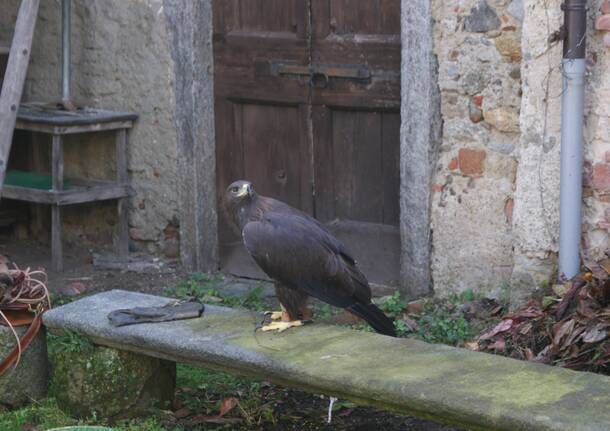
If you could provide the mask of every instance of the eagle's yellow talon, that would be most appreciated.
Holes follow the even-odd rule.
[[[304,325],[303,321],[299,320],[294,321],[290,321],[286,322],[282,321],[275,321],[269,324],[262,327],[262,331],[271,331],[276,330],[280,333],[292,327],[296,327]]]
[[[283,312],[281,311],[266,311],[264,314],[266,316],[270,316],[268,317],[272,320],[278,320],[282,319]]]

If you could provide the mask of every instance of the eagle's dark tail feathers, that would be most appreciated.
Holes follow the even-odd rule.
[[[389,336],[396,337],[396,333],[393,320],[388,317],[373,303],[367,304],[358,303],[348,306],[346,309],[364,320],[371,325],[376,332]]]

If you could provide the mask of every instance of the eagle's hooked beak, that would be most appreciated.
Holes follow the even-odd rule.
[[[239,193],[237,196],[240,197],[247,195],[250,197],[252,197],[254,193],[251,184],[247,183],[245,184],[243,184]]]

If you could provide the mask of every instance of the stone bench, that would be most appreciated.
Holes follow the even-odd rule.
[[[52,310],[45,314],[44,322],[49,328],[75,330],[97,344],[176,362],[182,362],[267,380],[282,385],[335,396],[352,401],[473,429],[526,430],[610,430],[610,378],[600,375],[578,372],[440,345],[433,345],[411,339],[398,339],[327,325],[315,324],[274,334],[255,331],[261,315],[215,306],[207,306],[203,318],[183,321],[137,325],[115,328],[108,324],[107,314],[115,309],[139,306],[159,306],[168,303],[168,298],[116,290],[90,296]]]

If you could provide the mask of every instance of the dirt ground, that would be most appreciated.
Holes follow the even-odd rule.
[[[159,267],[139,272],[111,269],[101,269],[94,267],[93,262],[95,253],[85,249],[72,249],[64,250],[64,272],[54,272],[51,268],[50,249],[46,246],[30,241],[22,241],[16,242],[12,241],[0,244],[0,255],[5,255],[13,262],[22,268],[28,267],[32,269],[43,268],[47,271],[48,280],[47,286],[52,293],[62,294],[72,282],[79,282],[84,284],[88,293],[119,289],[155,294],[162,294],[164,288],[175,284],[188,275],[176,262],[166,261],[159,261],[152,263]],[[100,254],[106,256],[105,252]]]
[[[112,269],[100,269],[93,266],[94,254],[88,250],[64,250],[64,272],[59,273],[51,270],[50,251],[48,247],[34,242],[5,242],[0,245],[0,255],[4,255],[24,269],[28,267],[32,269],[44,268],[48,276],[47,286],[52,293],[65,294],[73,283],[82,283],[87,294],[115,289],[121,289],[159,295],[163,295],[166,288],[175,286],[190,276],[177,262],[152,261],[153,268],[140,272]],[[433,422],[363,407],[350,408],[349,415],[336,414],[332,425],[326,425],[324,418],[328,400],[315,395],[289,389],[276,388],[275,390],[285,391],[285,402],[277,407],[281,419],[274,429],[301,430],[333,429],[358,430],[381,429],[389,430],[456,431],[456,429]],[[259,282],[228,277],[217,287],[233,295],[244,294]],[[263,296],[271,303],[275,301],[272,287],[268,282],[264,287]]]

